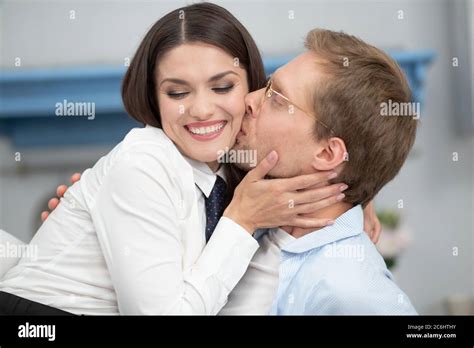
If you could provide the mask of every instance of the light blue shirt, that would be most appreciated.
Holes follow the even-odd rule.
[[[360,205],[352,208],[335,220],[333,225],[311,233],[288,243],[282,247],[282,257],[279,273],[279,286],[269,314],[281,315],[416,315],[417,313],[406,294],[395,284],[392,274],[387,268],[385,262],[363,230],[363,211]]]

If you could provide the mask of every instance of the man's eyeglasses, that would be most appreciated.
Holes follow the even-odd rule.
[[[302,111],[306,114],[314,118],[319,123],[332,133],[333,136],[335,136],[335,132],[323,122],[318,119],[314,114],[308,111],[291,101],[287,97],[280,93],[276,91],[272,88],[272,79],[269,79],[269,80],[265,89],[265,91],[264,95],[262,99],[262,105],[265,99],[269,99],[274,95],[276,95],[280,97],[286,101],[289,105],[296,107]]]

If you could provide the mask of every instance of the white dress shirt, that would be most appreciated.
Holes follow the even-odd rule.
[[[258,241],[260,246],[250,263],[247,271],[231,293],[230,293],[228,302],[218,314],[221,315],[267,315],[271,309],[272,303],[278,287],[279,279],[279,271],[281,256],[281,248],[285,245],[297,239],[280,228],[272,228],[274,229],[256,231],[255,236]]]
[[[208,196],[216,178],[207,165],[184,158],[173,144],[160,129],[148,126],[130,131],[121,143],[96,163],[93,168],[86,170],[79,181],[69,188],[58,206],[43,224],[31,241],[38,248],[37,258],[24,257],[5,276],[0,283],[0,290],[76,314],[215,314],[226,304],[230,292],[241,278],[258,247],[257,241],[239,225],[227,218],[221,218],[209,242],[205,244],[205,207],[203,194]]]

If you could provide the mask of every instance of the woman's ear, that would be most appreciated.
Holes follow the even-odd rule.
[[[347,159],[347,152],[346,147],[344,142],[341,138],[335,137],[319,142],[319,146],[314,154],[312,166],[315,168],[322,171],[327,170],[333,170]]]

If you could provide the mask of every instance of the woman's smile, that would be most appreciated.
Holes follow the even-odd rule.
[[[184,127],[193,139],[200,141],[209,141],[219,137],[222,133],[224,129],[228,122],[224,120],[217,120],[215,121],[195,122],[187,124]]]

